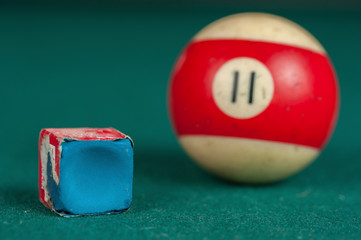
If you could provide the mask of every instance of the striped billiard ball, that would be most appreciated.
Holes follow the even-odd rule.
[[[339,105],[339,93],[336,75],[331,62],[324,48],[311,34],[298,25],[282,17],[261,13],[243,13],[225,17],[207,26],[192,38],[177,60],[171,76],[168,95],[170,117],[175,131],[183,148],[200,166],[221,177],[237,182],[262,183],[283,179],[299,171],[309,164],[318,156],[330,137],[336,124]]]

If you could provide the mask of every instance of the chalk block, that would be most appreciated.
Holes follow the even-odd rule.
[[[51,129],[44,129],[40,132],[39,147],[39,189],[40,201],[55,212],[62,216],[68,217],[73,216],[97,214],[105,214],[118,213],[127,210],[130,206],[132,198],[133,166],[133,144],[131,139],[122,133],[112,128],[77,128]]]

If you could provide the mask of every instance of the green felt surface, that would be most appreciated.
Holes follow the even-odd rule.
[[[284,1],[261,4],[257,1],[247,5],[235,2],[222,3],[201,1],[196,3],[156,2],[139,2],[135,3],[78,1],[80,2],[22,3],[0,3],[0,209],[0,239],[126,239],[268,239],[356,239],[361,237],[361,146],[360,138],[361,38],[361,7],[358,3],[331,1],[327,4],[311,1],[292,5]],[[169,73],[180,50],[197,31],[210,22],[228,14],[245,11],[265,11],[281,15],[301,24],[315,35],[327,50],[335,65],[340,81],[342,102],[339,122],[332,140],[316,162],[297,175],[277,184],[258,186],[235,185],[216,179],[196,166],[183,152],[177,143],[168,120],[166,106],[166,92]],[[41,205],[37,195],[37,142],[40,129],[46,127],[114,127],[131,136],[135,142],[134,198],[130,211],[119,215],[87,217],[67,219],[59,217]]]

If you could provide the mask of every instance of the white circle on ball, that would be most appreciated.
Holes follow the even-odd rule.
[[[212,87],[212,93],[216,104],[222,112],[229,116],[240,119],[245,119],[255,117],[264,111],[269,105],[273,97],[274,91],[274,83],[272,75],[266,66],[261,62],[256,59],[245,57],[231,59],[222,65],[215,75]]]

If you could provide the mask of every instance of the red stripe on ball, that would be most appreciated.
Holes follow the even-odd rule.
[[[275,141],[298,144],[318,148],[322,148],[326,143],[334,128],[338,112],[339,91],[334,70],[327,56],[301,48],[268,42],[240,40],[208,40],[190,43],[184,50],[176,63],[171,79],[169,101],[170,114],[173,120],[174,127],[178,135],[207,135],[248,138]],[[272,74],[274,82],[274,94],[270,104],[263,112],[256,116],[248,119],[239,119],[231,117],[222,112],[216,105],[212,95],[212,87],[214,76],[222,65],[232,58],[245,57],[253,58],[263,63]]]

